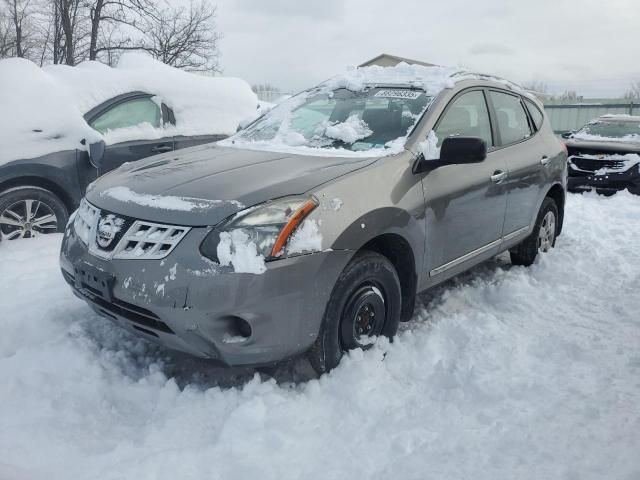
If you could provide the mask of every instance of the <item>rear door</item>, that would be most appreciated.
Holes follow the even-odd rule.
[[[450,102],[436,124],[434,130],[440,147],[444,138],[457,135],[479,137],[486,141],[488,148],[487,158],[478,164],[453,165],[445,166],[429,172],[423,179],[427,220],[426,243],[427,270],[434,281],[455,274],[472,264],[488,258],[497,253],[502,233],[506,204],[506,195],[502,180],[506,175],[506,166],[502,157],[494,153],[495,147],[494,136],[484,92],[481,88],[462,91]]]
[[[174,149],[174,139],[172,134],[166,131],[165,127],[171,125],[166,115],[167,109],[155,96],[141,92],[132,92],[112,99],[97,107],[87,114],[87,121],[91,127],[103,134],[106,145],[105,154],[97,173],[101,175],[116,168],[126,162],[132,162],[153,155],[170,151]]]
[[[495,153],[506,165],[508,176],[503,183],[507,191],[507,204],[504,229],[505,242],[525,235],[535,218],[538,200],[542,195],[541,190],[546,183],[544,179],[544,170],[550,159],[543,136],[537,134],[537,127],[532,116],[528,114],[522,97],[514,93],[500,90],[489,90],[489,100],[498,130],[497,135],[497,149]],[[530,108],[537,108],[533,104]]]

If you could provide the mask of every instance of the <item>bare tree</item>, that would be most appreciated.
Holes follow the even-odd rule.
[[[100,60],[112,65],[123,51],[134,50],[146,51],[159,60],[175,67],[192,70],[218,72],[218,42],[220,37],[215,26],[216,7],[211,4],[211,0],[193,0],[188,4],[177,4],[164,0],[0,0],[0,56],[28,56],[41,65],[48,62],[74,65],[85,59]]]
[[[6,8],[6,16],[8,17],[12,31],[13,55],[19,57],[26,57],[30,47],[30,43],[32,39],[33,30],[31,22],[32,7],[31,0],[3,0]]]
[[[15,48],[15,41],[11,24],[11,22],[6,10],[6,4],[0,3],[0,58],[3,58],[13,56]]]
[[[576,101],[580,100],[580,98],[575,90],[567,90],[558,97],[562,100]]]
[[[631,83],[629,90],[624,94],[624,98],[628,100],[640,100],[640,81],[636,81]]]
[[[141,47],[162,62],[175,67],[195,71],[219,72],[220,68],[218,60],[218,44],[220,37],[215,28],[216,7],[211,5],[208,0],[192,0],[188,6],[164,6],[156,4],[152,11],[147,12],[140,26],[146,37]]]

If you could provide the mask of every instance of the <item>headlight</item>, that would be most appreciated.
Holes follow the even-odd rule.
[[[255,245],[258,254],[263,256],[267,260],[272,260],[282,256],[284,248],[292,234],[310,212],[314,210],[318,205],[317,201],[313,198],[290,197],[273,201],[241,211],[212,230],[201,244],[200,249],[202,255],[218,263],[218,247],[222,236],[231,235],[236,237],[240,236]]]

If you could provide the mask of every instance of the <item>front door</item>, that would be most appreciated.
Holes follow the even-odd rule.
[[[172,135],[165,135],[162,108],[150,94],[137,93],[108,104],[104,109],[99,108],[97,113],[88,120],[90,126],[102,134],[106,144],[104,157],[98,169],[99,176],[108,172],[127,162],[131,162],[160,153],[174,150],[174,140]]]
[[[506,204],[506,192],[504,184],[507,168],[503,158],[494,153],[494,140],[484,90],[464,91],[452,100],[433,129],[440,147],[444,138],[456,135],[482,138],[487,142],[488,154],[484,161],[474,164],[444,166],[428,173],[422,180],[426,204],[426,270],[434,282],[443,277],[448,277],[466,268],[473,263],[489,258],[497,253],[502,235]]]

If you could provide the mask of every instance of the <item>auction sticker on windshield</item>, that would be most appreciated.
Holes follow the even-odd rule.
[[[412,99],[416,99],[424,93],[416,90],[412,90],[404,89],[406,90],[396,89],[385,89],[377,92],[373,97],[392,98]]]

